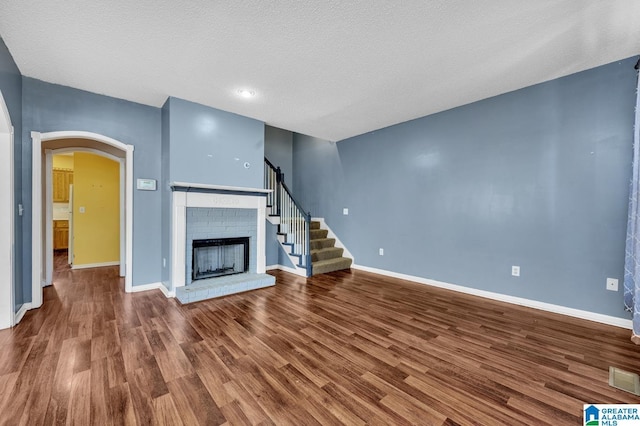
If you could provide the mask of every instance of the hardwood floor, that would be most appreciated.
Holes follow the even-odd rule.
[[[64,267],[55,272],[54,286],[44,289],[44,306],[28,313],[15,329],[0,331],[0,419],[3,425],[73,424],[262,425],[362,424],[479,425],[582,424],[582,403],[640,403],[639,398],[607,386],[609,365],[637,372],[640,365],[640,349],[629,341],[630,331],[469,296],[358,271],[336,272],[307,279],[276,271],[276,287],[183,306],[156,290],[126,295],[116,267],[72,271]]]

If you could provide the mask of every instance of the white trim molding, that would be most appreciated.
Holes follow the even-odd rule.
[[[625,319],[562,306],[503,294],[476,289],[410,275],[354,264],[352,267],[354,269],[409,281],[481,297],[494,300],[513,304],[564,315],[628,329],[632,329],[632,321]]]
[[[102,262],[98,263],[82,264],[78,265],[74,264],[73,265],[71,269],[74,270],[86,269],[100,267],[115,266],[120,265],[120,261],[112,261],[108,262]]]
[[[158,289],[168,298],[175,298],[175,292],[167,289],[165,285],[160,282],[155,282],[146,284],[133,286],[131,291],[132,293],[148,291]]]
[[[42,284],[44,280],[44,269],[46,258],[43,254],[44,247],[43,242],[43,212],[42,199],[43,191],[42,174],[43,170],[42,157],[42,137],[40,132],[32,132],[32,205],[32,292],[31,309],[39,308],[42,304]]]
[[[132,292],[133,234],[133,155],[134,147],[100,134],[83,131],[63,131],[43,133],[31,131],[32,143],[32,281],[32,299],[30,308],[39,308],[42,304],[42,285],[47,282],[45,275],[47,258],[45,254],[47,243],[42,237],[47,228],[45,223],[46,213],[43,209],[43,187],[45,183],[42,175],[44,166],[42,149],[45,142],[63,139],[81,139],[99,143],[92,148],[101,151],[100,144],[108,145],[122,152],[125,163],[125,219],[124,223],[125,255],[124,275],[126,292]],[[73,150],[82,150],[83,147],[75,147],[75,142],[71,142],[66,146],[56,148],[60,150],[67,148]]]
[[[27,311],[33,308],[31,303],[24,303],[16,313],[15,312],[14,319],[14,326],[18,324],[22,319]]]
[[[266,266],[266,271],[273,270],[279,270],[299,276],[305,278],[307,278],[306,273],[306,269],[302,268],[296,268],[296,269],[282,265],[278,264]]]
[[[120,235],[120,247],[119,251],[120,257],[120,265],[119,274],[121,277],[125,277],[126,256],[127,254],[125,232],[126,234],[126,211],[125,207],[127,204],[125,200],[127,191],[124,176],[126,176],[126,159],[119,159],[119,171],[120,175],[119,182],[119,200],[120,206],[119,213]]]
[[[44,265],[44,285],[51,285],[53,278],[53,205],[53,156],[51,150],[45,149],[44,174],[44,190],[45,194],[44,198],[45,202],[44,211],[45,209],[44,232],[45,237],[44,242],[45,249],[44,252],[44,257],[45,261]]]
[[[121,273],[125,278],[125,291],[131,291],[132,287],[133,269],[133,192],[134,188],[133,167],[133,153],[134,149],[133,145],[125,145],[126,150],[125,167],[125,203],[126,207],[125,214],[125,261],[124,270],[121,264]]]
[[[183,182],[177,182],[175,181],[170,183],[170,186],[174,188],[182,188],[200,190],[212,190],[226,192],[239,192],[258,193],[262,193],[267,194],[273,192],[273,190],[261,188],[242,187],[232,186],[217,185],[207,184],[193,183]]]
[[[14,264],[15,254],[15,225],[14,211],[15,207],[14,188],[14,131],[2,93],[0,93],[0,164],[0,221],[0,234],[3,238],[0,242],[0,329],[10,328],[16,323],[14,314],[15,304],[14,288],[15,284]]]

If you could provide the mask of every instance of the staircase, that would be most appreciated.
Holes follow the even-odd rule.
[[[311,220],[311,215],[303,210],[300,205],[293,197],[284,180],[284,176],[279,167],[276,167],[265,158],[265,188],[273,191],[267,197],[267,217],[270,222],[278,225],[278,240],[294,265],[296,273],[307,277],[339,270],[351,268],[352,259],[343,256],[344,250],[335,246],[337,239],[329,237],[330,229],[321,229],[321,222]]]
[[[313,275],[317,275],[344,269],[349,269],[352,263],[352,259],[343,256],[344,249],[335,246],[336,241],[335,238],[328,238],[328,229],[321,229],[321,223],[318,221],[310,221],[310,249],[312,264],[312,269]]]

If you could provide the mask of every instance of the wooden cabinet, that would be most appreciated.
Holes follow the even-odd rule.
[[[73,182],[73,171],[66,169],[53,169],[53,202],[69,202],[69,187]]]
[[[69,220],[54,220],[53,233],[53,246],[54,250],[63,249],[68,249],[69,233]]]

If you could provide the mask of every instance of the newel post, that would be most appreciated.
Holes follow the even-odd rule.
[[[275,196],[276,204],[276,209],[277,215],[281,216],[281,194],[282,190],[281,190],[283,179],[284,181],[284,175],[282,172],[280,167],[278,166],[276,169],[276,198]]]

